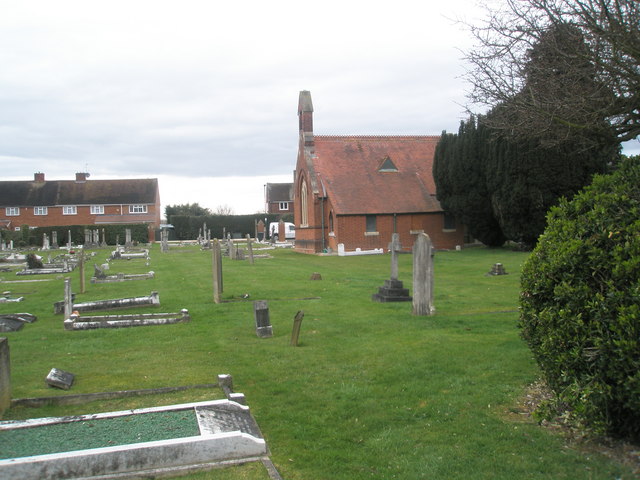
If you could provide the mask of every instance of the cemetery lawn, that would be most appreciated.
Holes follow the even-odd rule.
[[[121,313],[177,312],[186,307],[193,318],[188,324],[65,332],[62,317],[54,315],[52,303],[63,299],[63,276],[46,275],[48,282],[0,284],[2,290],[26,296],[20,304],[0,304],[0,313],[30,312],[39,318],[18,332],[7,333],[11,355],[12,399],[216,383],[218,373],[232,374],[236,392],[243,392],[270,449],[272,462],[286,480],[355,479],[632,479],[633,471],[606,457],[569,444],[559,435],[537,425],[519,406],[527,386],[539,379],[538,370],[516,327],[520,268],[528,254],[504,249],[473,248],[435,254],[435,316],[421,317],[411,315],[411,303],[375,303],[370,298],[390,275],[390,255],[347,257],[302,255],[289,250],[253,251],[257,254],[270,253],[273,258],[256,258],[255,264],[223,258],[223,304],[213,304],[211,253],[193,246],[173,247],[164,255],[156,244],[152,247],[150,267],[140,260],[112,261],[110,273],[143,273],[154,270],[155,279],[106,284],[89,284],[93,263],[102,263],[110,251],[98,249],[96,259],[88,261],[86,291],[81,295],[78,270],[70,274],[76,302],[147,295],[155,289],[160,295],[161,306],[122,310]],[[67,406],[15,407],[5,412],[4,420],[93,413],[223,398],[220,389],[201,389]],[[263,466],[255,464],[181,477],[193,479],[269,479]],[[252,301],[267,300],[274,336],[265,340],[256,337]],[[70,392],[48,388],[43,379],[52,367],[72,372],[77,377]],[[412,256],[399,255],[399,279],[411,290]],[[298,348],[289,346],[294,315],[301,309],[304,313]],[[504,263],[508,276],[486,276],[496,262]],[[2,281],[24,279],[8,273],[0,273]],[[321,273],[322,280],[310,280],[313,272]]]

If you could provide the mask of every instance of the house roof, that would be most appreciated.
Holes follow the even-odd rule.
[[[268,203],[277,202],[289,202],[293,199],[292,191],[293,183],[266,183],[266,200]]]
[[[158,179],[126,179],[124,180],[87,180],[83,182],[68,180],[39,182],[35,181],[0,181],[0,205],[22,207],[41,206],[111,204],[155,204],[158,193]]]
[[[436,189],[432,173],[433,159],[439,136],[314,136],[315,152],[313,163],[317,177],[330,199],[336,214],[378,214],[436,212],[443,211],[435,196]]]

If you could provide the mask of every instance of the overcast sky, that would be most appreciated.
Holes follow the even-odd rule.
[[[291,181],[296,159],[298,131],[297,105],[299,90],[310,90],[314,106],[314,131],[318,134],[440,134],[443,130],[456,131],[464,113],[466,84],[460,77],[465,67],[460,50],[470,47],[469,34],[454,19],[474,20],[474,0],[448,0],[442,3],[417,0],[374,1],[346,0],[300,1],[122,0],[0,0],[0,162],[2,179],[31,180],[35,172],[44,172],[48,180],[73,179],[76,172],[88,171],[93,179],[122,178],[159,178],[162,206],[196,202],[212,209],[226,204],[239,214],[264,210],[264,183]]]

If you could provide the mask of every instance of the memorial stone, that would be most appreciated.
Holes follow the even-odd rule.
[[[11,399],[10,365],[10,352],[8,339],[5,337],[0,337],[0,419],[4,412],[10,407]]]
[[[413,315],[431,315],[435,313],[434,298],[433,294],[434,280],[433,257],[434,253],[432,244],[428,234],[420,233],[417,237],[413,247]]]
[[[263,338],[268,338],[273,336],[272,326],[270,322],[269,310],[268,306],[267,301],[263,300],[254,301],[254,315],[256,327],[256,333],[258,337]]]
[[[391,242],[389,245],[389,250],[391,254],[391,278],[385,281],[384,285],[378,289],[377,293],[372,295],[372,300],[380,303],[393,302],[411,301],[411,296],[409,296],[409,290],[403,287],[403,282],[398,279],[398,252],[400,252],[402,247],[399,240],[399,234],[393,233]]]
[[[60,388],[60,389],[69,390],[74,382],[75,375],[69,372],[64,371],[53,367],[45,379],[45,383],[51,387]]]

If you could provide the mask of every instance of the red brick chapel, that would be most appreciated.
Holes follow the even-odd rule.
[[[436,249],[452,249],[464,243],[464,228],[443,211],[436,197],[436,188],[432,173],[434,154],[440,136],[421,135],[401,136],[313,135],[313,108],[310,91],[301,91],[299,95],[298,113],[299,119],[299,146],[294,181],[294,194],[296,235],[295,250],[307,253],[336,252],[340,243],[344,244],[345,251],[381,249],[387,252],[392,233],[399,233],[403,249],[410,249],[418,233],[428,233]]]

